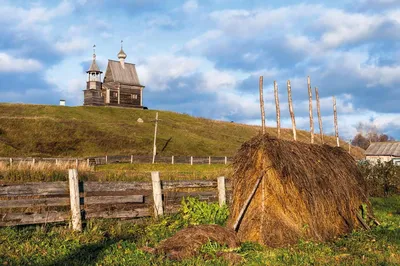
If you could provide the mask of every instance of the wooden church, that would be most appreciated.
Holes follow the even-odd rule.
[[[88,76],[87,86],[84,92],[84,106],[113,106],[126,107],[143,108],[143,90],[145,86],[141,85],[136,70],[135,65],[124,61],[128,57],[123,50],[122,44],[118,57],[119,61],[111,60],[109,59],[103,82],[101,81],[102,73],[103,73],[99,68],[96,62],[96,55],[94,49],[92,62],[88,72],[87,70]]]

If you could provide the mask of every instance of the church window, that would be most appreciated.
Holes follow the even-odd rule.
[[[113,92],[113,97],[117,98],[118,96],[118,92]]]
[[[137,99],[138,97],[138,95],[136,94],[131,94],[131,99]]]

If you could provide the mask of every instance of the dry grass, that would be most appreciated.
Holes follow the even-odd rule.
[[[352,157],[342,149],[331,147],[327,145],[315,145],[275,139],[266,135],[256,137],[244,144],[235,159],[234,164],[233,187],[232,222],[237,218],[240,211],[259,177],[263,175],[263,182],[258,188],[254,197],[240,225],[238,233],[242,240],[256,241],[273,247],[296,243],[300,239],[312,239],[318,241],[323,241],[331,239],[340,235],[349,233],[356,229],[362,227],[356,216],[361,205],[369,203],[365,190],[365,183]]]

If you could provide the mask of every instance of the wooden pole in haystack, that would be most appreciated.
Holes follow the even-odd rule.
[[[323,130],[322,117],[321,119],[320,104],[318,88],[316,86],[315,90],[317,106],[317,112],[319,125],[320,133],[321,142],[322,144],[324,143]]]
[[[154,140],[153,149],[153,153],[152,164],[156,163],[155,162],[156,150],[156,142],[157,134],[158,118],[158,112],[156,112],[155,125]]]
[[[288,98],[289,106],[289,110],[291,118],[292,124],[293,134],[293,138],[295,142],[297,140],[296,131],[295,115],[294,114],[292,101],[291,88],[291,84],[289,79],[287,82]]]
[[[280,138],[281,129],[280,128],[280,114],[279,99],[278,90],[278,86],[276,81],[274,81],[274,92],[276,108],[276,113],[277,131],[277,137]]]
[[[338,127],[337,116],[336,99],[334,95],[333,98],[333,104],[334,118],[335,134],[337,145],[338,148],[340,146],[339,139]]]
[[[262,130],[262,134],[265,134],[265,111],[264,106],[263,89],[263,76],[260,76],[259,81],[259,88],[260,100],[261,118]]]
[[[312,145],[314,142],[314,126],[313,117],[312,100],[312,93],[310,77],[308,75],[307,82],[308,87],[309,105],[309,109],[310,127],[310,133],[311,137],[310,141]]]

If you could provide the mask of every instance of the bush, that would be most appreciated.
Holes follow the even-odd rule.
[[[229,214],[229,208],[225,205],[220,207],[218,203],[208,203],[195,198],[187,197],[189,198],[183,198],[181,203],[181,207],[180,214],[181,212],[183,222],[185,226],[191,225],[208,224],[215,224],[219,225],[224,226],[228,218]]]
[[[400,192],[400,167],[393,164],[393,162],[382,162],[379,160],[375,165],[367,161],[363,161],[358,164],[360,170],[363,176],[367,183],[368,189],[371,196],[378,196],[376,197],[384,196],[386,197],[391,194],[395,194]]]

